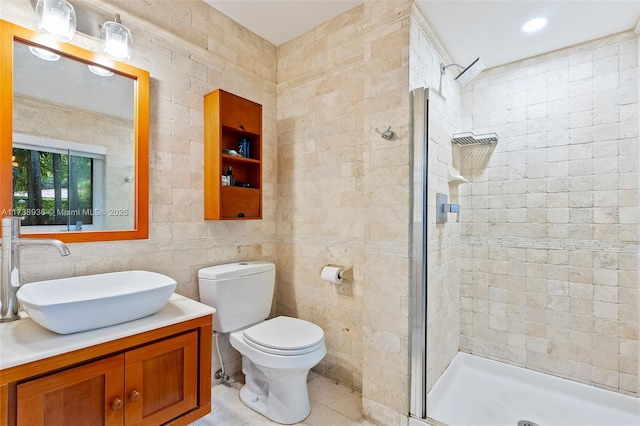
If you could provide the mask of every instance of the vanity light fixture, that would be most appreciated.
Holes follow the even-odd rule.
[[[37,24],[39,31],[57,41],[64,42],[70,41],[75,36],[77,22],[74,8],[71,4],[64,0],[38,0],[35,9],[37,17]]]
[[[108,77],[113,75],[115,74],[111,71],[105,68],[99,66],[93,65],[88,65],[89,70],[94,74],[95,74],[102,77]]]
[[[540,30],[546,26],[549,20],[547,17],[539,17],[530,20],[525,23],[521,28],[522,32],[529,33],[535,32]]]
[[[112,58],[119,60],[129,60],[132,52],[132,40],[131,31],[121,23],[119,14],[116,14],[114,21],[108,21],[103,24],[101,35],[104,53]]]
[[[34,55],[46,61],[55,62],[53,61],[58,61],[61,57],[61,56],[53,52],[46,49],[33,46],[29,46],[29,51]]]

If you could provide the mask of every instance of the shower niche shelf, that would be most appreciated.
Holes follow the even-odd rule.
[[[463,183],[468,183],[468,181],[465,177],[460,174],[460,172],[452,167],[449,167],[448,172],[448,184],[453,186],[457,186]]]
[[[477,135],[471,132],[466,132],[462,133],[453,134],[451,141],[453,143],[460,146],[488,145],[492,144],[498,141],[498,135],[495,133],[489,133],[485,134]]]

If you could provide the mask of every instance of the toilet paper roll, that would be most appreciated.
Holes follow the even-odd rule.
[[[321,279],[328,282],[338,284],[342,283],[343,280],[341,276],[342,268],[330,266],[324,266],[321,272]]]

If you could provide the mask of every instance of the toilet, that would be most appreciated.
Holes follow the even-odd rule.
[[[278,423],[291,424],[304,420],[311,411],[307,386],[307,377],[310,370],[322,360],[326,353],[324,333],[320,327],[310,322],[285,316],[280,316],[267,320],[271,309],[275,280],[275,264],[253,261],[219,265],[200,269],[198,276],[201,302],[217,309],[213,317],[213,330],[222,333],[229,333],[230,344],[242,354],[242,371],[245,375],[245,383],[240,392],[240,400],[250,408]]]

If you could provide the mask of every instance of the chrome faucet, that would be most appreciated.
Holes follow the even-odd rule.
[[[58,249],[61,256],[66,256],[70,254],[68,247],[59,240],[51,239],[40,239],[20,238],[20,221],[24,218],[20,217],[4,217],[2,220],[2,235],[0,285],[0,322],[7,322],[19,319],[19,302],[16,295],[20,285],[19,269],[20,257],[20,247],[31,245],[51,245]]]

